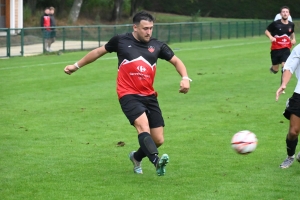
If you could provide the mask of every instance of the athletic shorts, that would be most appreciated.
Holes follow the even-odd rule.
[[[51,31],[44,30],[43,33],[44,38],[47,39],[51,37]]]
[[[50,36],[50,38],[55,38],[56,36],[56,31],[54,30],[52,30]]]
[[[164,127],[165,126],[163,116],[162,118],[162,113],[158,103],[157,98],[155,95],[148,96],[132,95],[125,95],[119,99],[120,104],[123,112],[125,114],[131,125],[134,125],[134,121],[145,112],[147,116],[150,128],[155,128],[163,126]]]
[[[297,93],[293,93],[292,97],[288,99],[286,104],[286,108],[283,114],[289,121],[291,114],[293,114],[300,118],[300,94]]]
[[[277,65],[283,63],[281,62],[286,62],[286,61],[290,54],[290,49],[288,48],[282,48],[284,49],[280,49],[272,50],[270,54],[271,54],[271,57],[272,65]]]

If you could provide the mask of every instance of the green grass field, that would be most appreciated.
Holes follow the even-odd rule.
[[[269,54],[270,45],[266,37],[170,44],[177,56],[185,62],[192,80],[190,92],[186,95],[178,93],[180,78],[173,66],[163,60],[159,60],[155,85],[165,120],[165,144],[159,149],[161,153],[169,153],[170,160],[165,177],[158,177],[153,166],[146,158],[143,162],[143,175],[133,174],[132,165],[128,158],[128,153],[138,148],[137,132],[128,122],[120,108],[115,90],[115,82],[117,71],[117,63],[116,54],[109,54],[69,76],[62,71],[66,64],[72,64],[88,52],[67,53],[60,55],[48,55],[28,57],[16,57],[0,60],[0,153],[0,199],[50,199],[103,199],[107,200],[142,199],[152,200],[157,199],[195,199],[227,200],[268,199],[285,200],[298,198],[297,188],[300,181],[300,164],[295,162],[289,169],[282,170],[278,166],[286,157],[285,138],[289,124],[282,114],[287,98],[292,95],[296,82],[294,76],[285,92],[276,103],[275,93],[280,83],[280,74],[269,74],[270,59]],[[253,131],[258,136],[258,145],[256,151],[247,155],[240,155],[234,152],[230,144],[232,134],[245,129]],[[125,142],[125,147],[116,147],[119,141]]]

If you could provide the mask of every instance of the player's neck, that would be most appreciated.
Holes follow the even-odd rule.
[[[140,41],[136,36],[134,32],[132,32],[133,37],[138,41],[140,42]]]
[[[289,23],[288,19],[281,19],[281,22],[284,24],[288,24]]]

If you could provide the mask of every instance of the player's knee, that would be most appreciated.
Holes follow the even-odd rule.
[[[155,138],[154,141],[157,147],[161,146],[164,142],[164,138],[162,137],[158,138]]]
[[[289,134],[289,138],[294,139],[296,139],[298,137],[299,133],[299,129],[296,127],[290,127],[289,133],[287,134]]]

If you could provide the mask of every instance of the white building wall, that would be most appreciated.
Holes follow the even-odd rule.
[[[18,21],[17,19],[18,23],[17,28],[23,28],[23,0],[18,0]]]

